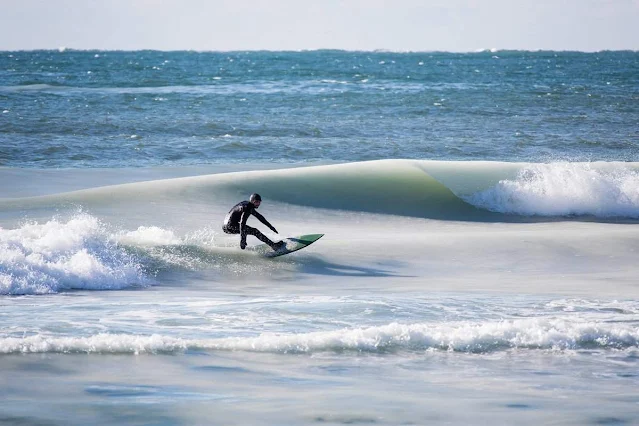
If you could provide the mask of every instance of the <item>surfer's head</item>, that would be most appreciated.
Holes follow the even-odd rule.
[[[249,201],[257,208],[260,206],[261,202],[261,197],[259,194],[255,193],[254,193],[250,196]]]

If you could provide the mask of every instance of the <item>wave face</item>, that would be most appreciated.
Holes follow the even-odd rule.
[[[557,319],[524,319],[506,321],[477,323],[469,322],[434,324],[419,323],[409,324],[391,323],[383,326],[294,334],[263,334],[257,337],[236,337],[216,339],[192,339],[158,335],[98,334],[86,337],[52,337],[40,335],[24,337],[5,337],[0,339],[0,353],[119,353],[128,354],[155,353],[169,353],[200,349],[209,350],[279,353],[309,353],[355,351],[359,352],[426,351],[444,351],[474,353],[491,353],[517,349],[562,351],[586,349],[626,349],[639,347],[639,328],[632,324],[562,320]]]
[[[275,173],[262,176],[260,181],[250,180],[252,187],[260,187],[277,200],[316,207],[332,208],[447,220],[482,221],[499,221],[524,220],[528,217],[586,217],[604,220],[614,218],[639,219],[639,172],[635,163],[544,163],[448,162],[389,160],[296,170],[289,179]]]
[[[229,203],[256,191],[271,201],[318,208],[456,221],[514,222],[565,219],[580,219],[608,221],[612,219],[639,220],[639,164],[614,162],[580,163],[530,163],[381,160],[376,161],[272,170],[225,173],[111,186],[41,197],[0,200],[0,206],[7,209],[55,206],[74,204],[86,207],[118,203],[155,202],[169,199],[171,203],[204,204],[206,209],[226,209]],[[157,234],[151,229],[146,229],[144,238],[161,238],[171,243],[171,236]]]
[[[507,179],[486,190],[475,193],[464,199],[477,207],[496,212],[519,215],[562,216],[585,215],[604,218],[615,217],[639,218],[639,173],[622,165],[600,164],[598,167],[589,163],[563,163],[531,164],[521,169],[516,179]]]
[[[137,260],[111,239],[107,230],[95,217],[81,213],[66,221],[54,219],[42,224],[36,223],[27,223],[16,229],[0,229],[0,294],[44,294],[74,289],[97,290],[112,290],[147,284],[151,281],[142,273],[141,266]]]

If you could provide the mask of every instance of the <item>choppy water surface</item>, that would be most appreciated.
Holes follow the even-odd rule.
[[[43,51],[39,52],[0,52],[0,164],[7,166],[48,167],[114,167],[183,164],[264,162],[353,161],[388,158],[529,161],[569,160],[574,161],[607,160],[637,161],[639,98],[639,54],[635,52],[484,52],[467,54],[315,51],[311,52],[113,52]]]

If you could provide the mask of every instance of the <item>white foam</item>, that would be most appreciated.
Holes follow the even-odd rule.
[[[221,346],[228,349],[253,350],[271,352],[309,352],[327,350],[345,350],[374,351],[391,349],[407,349],[422,350],[433,349],[468,352],[486,352],[503,349],[518,348],[543,349],[575,349],[592,346],[605,347],[619,347],[636,346],[639,341],[639,328],[630,326],[589,323],[575,323],[559,320],[517,320],[509,321],[482,323],[436,324],[411,324],[407,325],[395,323],[386,326],[282,336],[272,335],[263,335],[254,339],[229,339]]]
[[[186,350],[188,346],[186,342],[181,339],[156,335],[146,336],[115,334],[98,334],[90,337],[54,337],[32,336],[21,338],[14,338],[10,337],[0,339],[0,353],[8,354],[13,353],[130,353],[136,354],[145,353],[174,352]]]
[[[135,285],[145,284],[149,281],[142,273],[140,267],[133,258],[109,238],[109,234],[95,217],[81,213],[66,221],[54,219],[43,224],[35,223],[28,223],[16,229],[0,229],[0,294],[37,294],[50,293],[68,289],[119,289]]]
[[[523,169],[515,180],[502,180],[493,187],[464,198],[465,200],[478,207],[502,213],[548,216],[591,215],[599,217],[622,217],[639,218],[639,172],[622,166],[601,168],[589,163],[557,163],[529,165]]]
[[[13,337],[0,338],[0,353],[64,352],[133,353],[177,352],[192,349],[247,351],[279,353],[306,353],[349,350],[373,352],[395,350],[436,350],[481,353],[517,349],[575,350],[582,349],[616,349],[633,348],[639,346],[639,326],[626,323],[570,321],[558,319],[524,319],[504,321],[477,323],[467,322],[436,324],[406,324],[392,323],[384,326],[295,334],[264,334],[252,338],[238,337],[218,339],[186,339],[157,335],[144,336],[117,334],[99,334],[87,337],[51,337],[38,335],[19,338]]]
[[[153,226],[148,227],[144,226],[140,226],[137,230],[122,233],[117,238],[118,242],[138,246],[156,246],[161,245],[180,244],[182,240],[176,236],[173,231]]]
[[[545,307],[566,312],[588,312],[605,313],[607,312],[612,314],[619,313],[634,315],[639,315],[639,302],[626,300],[618,301],[616,300],[608,301],[574,299],[560,299],[548,302]]]

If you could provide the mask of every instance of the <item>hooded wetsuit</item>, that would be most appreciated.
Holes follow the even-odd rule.
[[[226,216],[223,226],[223,231],[228,234],[240,234],[241,238],[241,246],[246,244],[246,235],[253,235],[263,242],[273,247],[274,243],[260,232],[259,230],[246,225],[246,223],[250,215],[254,215],[257,219],[277,234],[277,231],[262,215],[257,212],[254,204],[248,201],[242,201],[233,207]]]

